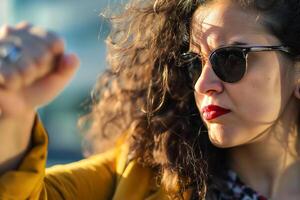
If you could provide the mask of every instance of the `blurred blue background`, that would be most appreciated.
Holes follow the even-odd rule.
[[[5,23],[13,25],[21,21],[28,21],[38,26],[55,31],[65,39],[68,51],[77,53],[81,61],[81,66],[75,77],[60,96],[55,99],[52,103],[39,110],[40,116],[49,134],[49,143],[48,166],[59,163],[66,163],[78,160],[82,158],[81,143],[82,136],[77,129],[77,122],[78,118],[83,111],[82,103],[89,98],[91,89],[97,78],[98,74],[104,70],[105,66],[105,45],[104,40],[107,36],[109,32],[109,23],[98,15],[112,5],[116,5],[119,1],[105,0],[10,0],[0,0],[0,21],[1,25]]]

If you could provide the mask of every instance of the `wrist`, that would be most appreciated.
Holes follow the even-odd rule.
[[[14,118],[4,117],[0,120],[0,127],[1,131],[0,136],[0,140],[4,145],[0,145],[0,173],[12,169],[16,169],[23,157],[30,147],[31,141],[31,135],[35,117],[36,113],[34,112],[29,112],[22,115]]]

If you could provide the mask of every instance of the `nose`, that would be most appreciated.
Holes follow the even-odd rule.
[[[211,95],[215,93],[220,93],[224,90],[224,86],[223,83],[217,76],[214,72],[211,65],[209,61],[207,62],[205,62],[205,64],[202,68],[202,72],[195,85],[195,92],[200,94],[207,95]]]

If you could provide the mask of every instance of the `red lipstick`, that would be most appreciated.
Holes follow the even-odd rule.
[[[228,113],[232,111],[229,110],[215,105],[210,105],[206,106],[202,109],[201,110],[202,114],[204,118],[205,119],[207,120],[211,120],[220,116]]]

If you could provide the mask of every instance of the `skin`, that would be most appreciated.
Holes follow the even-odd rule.
[[[48,103],[52,100],[59,94],[72,78],[79,66],[79,61],[77,56],[66,52],[64,46],[63,40],[54,33],[24,22],[13,27],[7,26],[0,27],[0,46],[9,42],[9,38],[13,38],[17,41],[19,41],[19,45],[22,50],[22,54],[19,60],[13,63],[2,63],[0,69],[0,131],[1,129],[0,139],[1,143],[7,145],[0,145],[0,175],[9,170],[16,169],[29,147],[30,149],[31,130],[33,125],[36,109]]]
[[[269,52],[255,52],[248,54],[248,67],[246,75],[237,83],[225,83],[218,78],[213,71],[209,62],[205,62],[202,72],[195,86],[195,100],[200,112],[205,105],[214,104],[231,110],[231,112],[209,121],[201,117],[208,129],[210,140],[217,147],[229,149],[229,157],[232,169],[236,171],[244,182],[257,191],[267,197],[274,199],[300,199],[300,168],[299,155],[297,155],[296,142],[298,133],[296,120],[299,116],[299,82],[300,78],[299,69],[299,63],[294,63],[283,53],[273,51]],[[193,17],[191,35],[190,51],[200,54],[207,58],[212,51],[222,45],[230,45],[236,42],[242,42],[251,45],[281,45],[280,41],[266,30],[260,22],[261,18],[256,13],[244,10],[228,1],[219,1],[197,9]]]
[[[218,147],[229,148],[232,167],[239,175],[245,183],[266,196],[276,199],[299,199],[300,177],[299,171],[300,165],[295,156],[296,150],[294,146],[297,133],[295,128],[299,105],[299,92],[295,88],[300,75],[294,72],[294,68],[299,70],[299,66],[291,66],[292,64],[287,58],[276,52],[252,53],[248,58],[249,68],[247,74],[240,82],[233,84],[223,83],[213,72],[208,62],[204,67],[203,72],[196,85],[195,97],[199,109],[208,104],[214,103],[226,108],[231,109],[231,113],[205,123],[208,128],[211,141]],[[36,109],[55,98],[75,73],[79,63],[78,58],[73,54],[66,54],[62,40],[52,33],[27,24],[21,24],[15,27],[3,27],[0,31],[0,42],[5,42],[9,36],[17,37],[22,41],[23,57],[13,66],[4,66],[0,71],[0,107],[2,114],[0,118],[0,140],[3,144],[0,149],[0,174],[8,170],[15,169],[29,147],[31,130]],[[281,43],[256,22],[257,16],[246,12],[242,12],[227,1],[222,0],[223,3],[214,4],[209,7],[209,13],[196,12],[193,23],[192,32],[192,37],[198,45],[191,45],[191,51],[207,55],[215,48],[223,44],[229,44],[235,41],[246,42],[252,45],[273,45]]]

